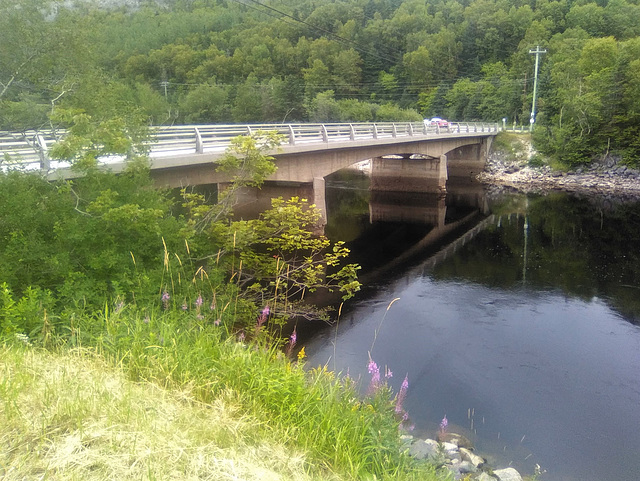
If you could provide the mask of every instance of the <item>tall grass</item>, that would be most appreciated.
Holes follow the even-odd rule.
[[[261,435],[261,421],[247,413],[235,393],[223,392],[211,403],[203,404],[187,389],[167,391],[151,383],[133,383],[89,350],[75,349],[58,355],[41,349],[0,346],[0,478],[6,481],[41,479],[96,481],[137,479],[160,480],[224,480],[279,481],[292,479],[304,481],[341,479],[324,469],[313,467],[302,450],[280,442],[277,437]]]
[[[399,421],[394,412],[391,393],[384,387],[373,396],[362,399],[355,381],[322,368],[306,371],[303,358],[293,362],[283,354],[282,350],[260,341],[259,335],[253,342],[240,342],[221,325],[216,326],[206,319],[198,319],[189,311],[173,310],[146,317],[132,307],[99,319],[105,330],[95,338],[94,346],[110,363],[122,367],[132,380],[152,382],[167,389],[190,392],[198,402],[213,404],[221,396],[233,393],[243,412],[257,420],[256,429],[264,435],[275,436],[285,444],[308,453],[312,464],[336,471],[352,479],[436,479],[431,467],[415,464],[402,452],[399,436]]]

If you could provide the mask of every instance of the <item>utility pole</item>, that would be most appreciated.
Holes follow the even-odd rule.
[[[534,82],[533,97],[531,113],[530,120],[530,131],[532,131],[535,120],[536,111],[535,110],[536,105],[537,87],[538,74],[539,64],[539,58],[540,54],[547,53],[547,50],[542,50],[537,45],[535,50],[529,50],[530,54],[536,54],[534,77]]]

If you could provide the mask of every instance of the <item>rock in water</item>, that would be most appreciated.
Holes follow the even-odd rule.
[[[498,478],[499,481],[524,481],[518,471],[513,468],[507,468],[505,469],[496,470],[492,473]]]
[[[454,444],[459,447],[461,447],[472,450],[473,449],[473,445],[469,439],[462,435],[457,433],[452,432],[448,432],[444,433],[439,432],[437,435],[437,441],[442,443],[446,442]]]

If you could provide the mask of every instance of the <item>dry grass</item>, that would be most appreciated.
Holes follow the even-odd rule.
[[[170,392],[148,383],[134,383],[87,351],[79,350],[59,355],[36,349],[0,346],[0,476],[4,481],[25,480],[123,480],[127,479],[174,480],[297,480],[338,479],[330,474],[319,474],[316,468],[311,475],[303,454],[265,438],[265,427],[258,428],[256,421],[241,412],[230,391],[211,404],[204,405],[195,401],[189,392]]]

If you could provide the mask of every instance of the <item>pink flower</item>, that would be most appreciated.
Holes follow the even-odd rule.
[[[448,421],[446,416],[446,414],[440,423],[440,431],[443,433],[445,433],[448,425]]]
[[[161,298],[163,305],[163,307],[166,311],[169,307],[169,302],[170,296],[168,292],[166,291],[164,291]]]
[[[256,328],[259,329],[266,321],[269,315],[270,311],[268,306],[265,306],[260,315],[258,318],[257,324]]]
[[[409,384],[408,383],[408,375],[406,375],[402,383],[396,399],[395,413],[399,414],[404,412],[403,405],[407,392]]]
[[[380,387],[381,381],[380,371],[378,365],[370,358],[368,365],[368,372],[372,375],[371,380],[367,392],[370,395],[374,395]]]

